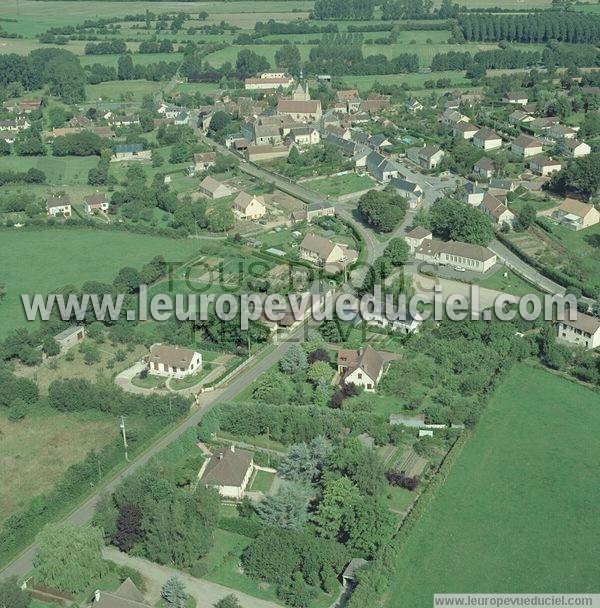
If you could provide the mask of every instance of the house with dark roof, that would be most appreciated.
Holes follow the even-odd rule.
[[[479,130],[479,127],[473,124],[466,122],[460,122],[453,125],[453,136],[465,140],[471,140],[474,136]]]
[[[87,214],[91,215],[98,212],[106,213],[109,208],[109,202],[107,197],[105,193],[98,192],[84,198],[84,204],[83,202],[84,209]]]
[[[488,128],[484,127],[477,132],[473,137],[473,143],[475,146],[484,150],[491,150],[499,148],[502,146],[502,138],[494,131]]]
[[[209,459],[205,460],[198,474],[199,482],[205,486],[217,489],[220,495],[225,498],[240,500],[244,497],[246,489],[254,471],[253,452],[237,448],[233,445],[228,449],[223,449],[213,454]]]
[[[492,222],[497,226],[501,226],[506,224],[512,227],[516,220],[515,215],[509,210],[507,206],[492,194],[486,193],[479,207],[479,210],[489,217]]]
[[[150,348],[150,353],[148,357],[148,374],[167,377],[183,378],[195,373],[202,369],[202,355],[198,352],[184,347],[155,343]]]
[[[412,160],[423,168],[428,169],[433,169],[437,167],[442,160],[445,154],[438,146],[432,145],[426,145],[422,147],[409,148],[407,151],[408,158]]]
[[[523,134],[520,134],[511,144],[511,151],[519,157],[526,158],[540,154],[543,152],[543,145],[541,141],[534,137]]]
[[[568,198],[553,212],[552,217],[568,228],[575,231],[581,230],[600,223],[600,213],[595,206],[572,198]]]
[[[486,157],[483,157],[475,163],[473,168],[473,172],[477,175],[484,178],[489,179],[493,176],[496,170],[496,166],[494,161]]]
[[[397,177],[399,172],[398,167],[394,162],[386,158],[377,152],[373,151],[367,156],[366,163],[367,169],[371,175],[373,177],[377,180],[384,183],[388,182],[393,178]]]
[[[72,211],[70,200],[68,196],[64,195],[65,196],[51,196],[46,199],[46,210],[48,217],[57,217],[61,216],[67,219],[71,217]]]
[[[562,166],[561,162],[553,159],[543,154],[539,154],[529,158],[529,166],[532,172],[536,173],[542,176],[546,176],[561,170]]]
[[[408,200],[409,206],[411,209],[416,207],[421,202],[423,194],[423,190],[418,184],[401,178],[392,178],[390,181],[390,185],[402,196]]]

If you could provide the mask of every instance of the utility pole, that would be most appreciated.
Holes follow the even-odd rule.
[[[124,448],[125,452],[125,458],[127,462],[129,462],[128,453],[128,447],[126,435],[125,421],[125,417],[121,415],[121,419],[120,428],[122,432]]]
[[[249,332],[247,332],[247,336],[248,352],[248,359],[250,359],[251,355],[251,347],[250,336]]]

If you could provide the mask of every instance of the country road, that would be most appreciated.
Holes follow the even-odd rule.
[[[102,494],[108,491],[112,491],[127,477],[144,465],[155,455],[174,441],[189,428],[197,425],[204,415],[218,403],[232,399],[254,381],[257,377],[279,361],[282,355],[286,352],[293,342],[299,339],[308,325],[304,322],[294,330],[270,352],[245,369],[224,389],[204,394],[201,398],[200,408],[161,438],[148,449],[133,460],[130,464],[108,483],[99,488],[95,493],[68,515],[64,520],[80,525],[89,522],[94,512],[94,508]],[[0,580],[14,575],[22,576],[32,569],[37,547],[34,542],[0,572]]]

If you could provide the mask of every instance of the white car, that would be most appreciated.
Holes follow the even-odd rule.
[[[454,269],[459,272],[464,272],[467,270],[464,267],[460,266],[455,266]]]

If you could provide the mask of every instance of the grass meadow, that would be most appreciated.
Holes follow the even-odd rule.
[[[597,549],[600,543],[600,529],[597,524],[597,505],[600,498],[600,439],[596,431],[600,424],[599,393],[536,367],[520,364],[515,366],[493,396],[475,431],[455,463],[446,481],[405,540],[386,607],[395,608],[400,597],[407,606],[430,606],[433,593],[504,592],[584,593],[595,592],[600,575]]]
[[[111,282],[121,268],[128,265],[138,268],[157,255],[161,255],[168,261],[183,262],[198,251],[199,242],[189,239],[178,240],[161,237],[118,232],[64,229],[34,231],[3,231],[0,240],[0,282],[6,285],[6,296],[0,303],[0,337],[4,336],[13,328],[26,325],[20,298],[21,293],[47,293],[67,285],[81,286],[85,281],[94,280]]]

